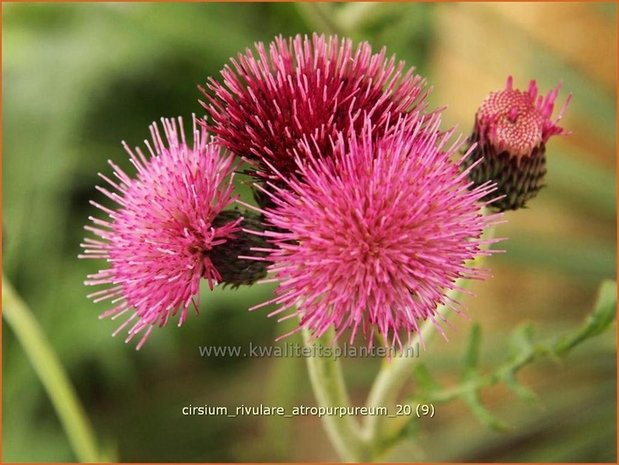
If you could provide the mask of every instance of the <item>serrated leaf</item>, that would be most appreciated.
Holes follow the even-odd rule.
[[[616,281],[607,280],[602,283],[598,291],[598,295],[594,309],[586,318],[582,326],[574,332],[563,337],[555,344],[554,351],[558,356],[564,356],[575,347],[587,339],[598,335],[605,331],[616,317],[617,293]]]

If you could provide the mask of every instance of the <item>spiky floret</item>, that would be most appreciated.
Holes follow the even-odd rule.
[[[548,140],[555,135],[569,134],[558,125],[572,95],[569,95],[555,120],[551,119],[556,99],[560,90],[560,84],[545,96],[539,95],[536,81],[530,81],[527,92],[513,88],[513,81],[511,75],[507,81],[506,88],[489,94],[476,113],[474,130],[469,140],[470,145],[477,145],[464,167],[478,160],[478,164],[471,172],[471,179],[477,184],[491,180],[497,183],[497,192],[501,197],[490,206],[494,209],[500,211],[523,208],[529,199],[535,197],[544,184],[546,169],[545,151]]]
[[[366,113],[374,126],[373,135],[377,138],[389,125],[389,120],[403,113],[423,110],[426,93],[424,82],[411,68],[405,72],[405,64],[386,57],[385,48],[374,54],[366,41],[354,48],[351,39],[313,34],[311,38],[299,35],[286,39],[280,36],[267,46],[256,42],[254,51],[247,49],[222,70],[223,84],[210,77],[206,88],[200,88],[206,99],[202,104],[212,120],[208,127],[227,148],[254,164],[254,174],[261,178],[277,178],[269,166],[274,166],[281,174],[290,175],[298,170],[293,156],[305,138],[312,138],[322,156],[328,156],[331,149],[330,139],[341,131],[360,130]]]
[[[79,257],[108,260],[109,267],[89,276],[86,285],[104,285],[108,288],[88,295],[95,301],[111,300],[114,306],[100,316],[114,319],[131,311],[129,317],[114,334],[129,326],[127,341],[144,331],[137,348],[143,345],[154,326],[165,326],[170,318],[180,313],[178,321],[179,327],[186,320],[190,305],[197,313],[200,281],[206,279],[211,290],[222,278],[212,259],[212,253],[240,232],[241,217],[215,223],[223,209],[234,201],[232,180],[234,167],[233,157],[224,154],[219,146],[208,142],[205,130],[197,128],[195,118],[193,128],[193,145],[187,144],[180,117],[177,124],[173,119],[161,119],[167,143],[162,138],[159,128],[154,123],[150,129],[152,142],[145,141],[150,157],[137,148],[133,151],[123,143],[138,174],[133,179],[110,160],[116,180],[100,174],[109,186],[96,188],[117,204],[116,210],[94,202],[90,203],[107,214],[107,219],[89,218],[93,224],[84,227],[99,238],[86,238],[82,246],[85,252]]]
[[[458,164],[450,159],[460,144],[445,146],[452,132],[439,133],[440,118],[436,115],[427,120],[416,118],[405,118],[395,125],[391,133],[376,140],[373,134],[374,125],[368,117],[360,133],[338,134],[333,147],[334,158],[321,158],[317,144],[307,143],[302,146],[303,156],[296,157],[301,175],[297,180],[283,177],[284,187],[271,183],[266,191],[274,206],[263,210],[266,222],[277,229],[254,232],[265,237],[273,244],[265,258],[274,263],[269,267],[273,281],[277,281],[276,298],[255,308],[274,303],[279,307],[271,315],[290,313],[281,319],[299,315],[300,327],[307,327],[317,337],[332,326],[338,337],[350,328],[350,341],[359,333],[366,335],[371,345],[374,333],[381,334],[386,344],[399,346],[403,332],[409,337],[419,329],[419,321],[429,319],[438,325],[436,308],[441,302],[457,310],[458,304],[447,297],[447,291],[456,288],[457,278],[485,278],[484,270],[468,266],[475,257],[491,253],[482,246],[488,241],[481,238],[483,230],[497,218],[483,215],[479,201],[495,189],[489,182],[469,190],[468,169],[461,172]]]

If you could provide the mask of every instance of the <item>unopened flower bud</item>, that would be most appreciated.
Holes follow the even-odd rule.
[[[475,116],[475,127],[469,139],[469,147],[476,144],[463,163],[463,167],[468,167],[477,162],[469,173],[469,177],[475,185],[480,185],[490,180],[496,182],[498,191],[491,193],[497,200],[490,204],[490,208],[497,211],[514,210],[521,208],[543,188],[546,171],[546,145],[551,136],[567,134],[558,124],[569,102],[571,94],[566,100],[556,119],[551,121],[555,101],[560,89],[560,84],[545,96],[539,95],[536,81],[532,80],[527,91],[513,89],[513,82],[510,75],[505,89],[490,93],[482,103]]]

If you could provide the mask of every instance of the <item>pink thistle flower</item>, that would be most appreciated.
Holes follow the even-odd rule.
[[[527,92],[513,88],[513,81],[510,75],[505,89],[490,93],[482,103],[476,115],[475,127],[469,143],[478,145],[466,165],[481,159],[480,163],[471,171],[471,179],[477,183],[481,183],[491,180],[496,181],[498,188],[497,193],[503,197],[490,206],[497,210],[517,209],[524,206],[528,200],[536,196],[543,185],[546,168],[545,150],[548,140],[555,135],[565,135],[569,133],[558,125],[571,98],[570,94],[555,120],[551,119],[555,102],[561,86],[559,85],[544,96],[538,94],[537,81],[531,80]]]
[[[223,84],[210,77],[206,89],[199,87],[209,103],[200,102],[212,119],[209,129],[229,150],[255,164],[255,175],[260,178],[277,178],[269,166],[286,175],[293,174],[297,169],[293,154],[305,138],[312,138],[322,156],[328,156],[331,148],[330,140],[340,131],[360,130],[363,124],[363,115],[367,114],[373,125],[373,135],[378,136],[389,126],[389,120],[403,113],[422,110],[425,106],[424,80],[411,69],[404,72],[405,64],[387,56],[384,48],[378,53],[373,53],[369,43],[364,42],[354,48],[351,39],[313,34],[311,38],[298,36],[286,39],[280,36],[267,46],[262,43],[255,43],[255,52],[247,49],[222,70]]]
[[[429,319],[438,326],[436,308],[441,302],[458,311],[458,303],[449,299],[446,295],[458,278],[485,278],[485,271],[466,265],[477,256],[490,254],[481,246],[492,241],[481,239],[483,230],[496,220],[497,215],[484,216],[479,200],[492,192],[495,186],[488,182],[469,191],[468,169],[460,172],[459,162],[450,161],[460,142],[444,147],[453,130],[443,135],[439,131],[440,118],[436,114],[429,119],[405,118],[396,123],[392,132],[378,140],[374,140],[372,122],[367,118],[360,134],[339,134],[333,146],[334,158],[320,158],[317,146],[312,143],[302,145],[307,163],[299,163],[300,178],[284,179],[285,189],[269,182],[267,193],[275,206],[263,210],[266,220],[274,229],[256,233],[268,239],[273,245],[267,256],[274,281],[279,283],[275,298],[254,308],[276,303],[278,307],[270,316],[293,310],[281,319],[299,315],[301,327],[307,327],[317,338],[332,326],[338,337],[349,328],[351,343],[360,331],[368,337],[371,346],[374,333],[382,335],[386,344],[401,346],[401,332],[410,335],[419,330],[419,321]]]
[[[132,310],[131,316],[116,330],[115,335],[130,324],[127,342],[144,330],[137,348],[142,346],[155,326],[163,326],[180,311],[179,326],[186,320],[190,304],[198,311],[199,284],[203,277],[211,289],[222,279],[212,260],[210,254],[240,231],[242,217],[214,227],[214,221],[221,211],[236,199],[232,196],[233,157],[223,155],[219,146],[207,143],[207,131],[197,129],[195,117],[193,127],[193,147],[187,144],[180,117],[177,124],[173,119],[161,119],[168,144],[163,141],[157,125],[150,126],[152,144],[145,140],[151,158],[146,157],[138,147],[134,152],[123,143],[137,172],[136,178],[132,178],[110,160],[116,180],[100,174],[109,186],[96,188],[119,205],[115,211],[96,202],[90,203],[107,214],[108,219],[89,218],[93,224],[85,227],[100,239],[85,238],[83,245],[84,253],[79,258],[106,259],[110,266],[90,276],[85,285],[104,285],[109,287],[88,295],[96,302],[110,299],[114,306],[100,316],[115,319]]]

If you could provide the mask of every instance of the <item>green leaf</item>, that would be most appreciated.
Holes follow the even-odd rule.
[[[534,337],[535,333],[535,327],[530,323],[524,323],[515,329],[510,336],[509,348],[510,352],[510,360],[515,367],[517,369],[528,361],[535,353]]]
[[[468,345],[467,349],[465,353],[464,363],[463,380],[469,379],[475,372],[478,366],[481,337],[481,326],[476,322],[471,329]]]
[[[519,354],[525,352],[529,352],[533,350],[534,327],[529,321],[516,328],[512,333],[510,339],[510,351],[514,359]]]
[[[502,380],[506,386],[520,398],[526,401],[533,402],[533,401],[538,402],[540,401],[539,396],[535,392],[523,385],[517,380],[515,376],[515,372],[510,371],[503,376]]]
[[[497,380],[502,382],[519,397],[525,400],[530,401],[538,400],[537,395],[531,390],[520,383],[516,378],[516,374],[520,368],[532,361],[536,353],[536,347],[534,343],[534,326],[530,323],[525,323],[515,329],[510,336],[509,349],[510,355],[508,361],[494,373]]]
[[[439,403],[447,402],[456,398],[462,399],[470,409],[472,413],[479,421],[493,430],[504,431],[509,427],[482,404],[481,391],[486,388],[502,382],[519,397],[527,401],[539,401],[537,394],[519,382],[516,377],[520,369],[536,360],[567,355],[572,348],[590,338],[599,335],[605,331],[615,318],[616,310],[616,281],[604,281],[601,285],[597,300],[592,313],[588,315],[581,327],[572,331],[558,341],[553,339],[540,341],[536,339],[534,326],[529,322],[516,327],[510,336],[508,347],[508,355],[503,363],[489,373],[483,374],[479,372],[479,363],[481,339],[481,328],[478,323],[472,326],[466,350],[464,355],[461,382],[454,386],[443,388],[434,380],[426,366],[419,364],[413,372],[418,388],[417,396],[412,400],[424,400]]]
[[[420,363],[420,364],[416,366],[413,373],[414,379],[420,390],[423,396],[427,396],[434,392],[438,391],[441,387],[434,379],[425,365]]]
[[[476,418],[485,425],[493,430],[502,431],[507,430],[507,425],[492,414],[481,402],[478,391],[470,391],[463,395],[463,398]]]
[[[617,293],[616,281],[606,280],[600,286],[595,306],[593,312],[587,316],[582,326],[577,330],[561,338],[554,346],[554,352],[560,356],[564,356],[575,347],[587,339],[598,335],[606,330],[616,317]]]
[[[464,360],[464,368],[462,378],[462,382],[470,382],[474,383],[479,380],[479,388],[465,391],[462,395],[463,399],[469,407],[474,415],[481,422],[492,429],[501,431],[507,429],[506,425],[494,416],[481,402],[479,392],[484,384],[481,380],[482,379],[477,370],[479,363],[479,357],[481,341],[481,328],[479,324],[475,323],[472,327]]]

